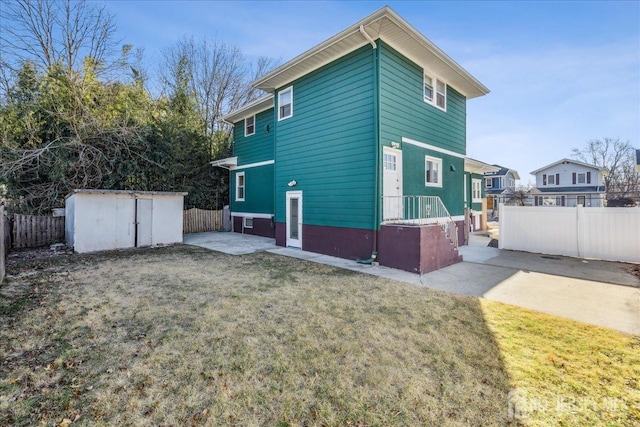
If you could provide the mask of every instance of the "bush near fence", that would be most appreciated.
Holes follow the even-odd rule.
[[[192,209],[185,210],[183,214],[183,234],[213,231],[218,231],[223,229],[223,210],[207,210],[195,208],[190,208]]]
[[[64,241],[65,237],[65,217],[41,216],[14,214],[12,223],[13,233],[13,248],[29,248],[45,246],[50,244]]]

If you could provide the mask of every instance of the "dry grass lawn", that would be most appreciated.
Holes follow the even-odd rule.
[[[526,322],[546,321],[529,312],[499,304],[482,304],[478,299],[455,296],[329,267],[265,253],[235,257],[196,248],[176,247],[63,258],[45,262],[28,262],[7,272],[13,276],[0,287],[0,425],[304,425],[441,425],[541,425],[550,420],[570,425],[576,420],[591,419],[591,424],[632,425],[638,421],[638,339],[604,330],[612,340],[595,342],[592,347],[581,348],[591,333],[602,334],[599,329],[563,321],[553,327],[561,338],[569,335],[572,346],[548,347],[552,360],[538,360],[539,365],[565,363],[564,374],[570,376],[571,352],[598,352],[615,342],[616,350],[601,356],[604,384],[585,382],[583,387],[614,396],[627,405],[610,417],[591,410],[586,416],[549,418],[548,411],[519,411],[515,420],[508,412],[514,405],[513,387],[520,393],[536,393],[548,385],[552,392],[579,393],[580,378],[567,389],[557,389],[566,379],[529,373],[527,349],[548,333],[548,329],[530,329]],[[584,336],[571,332],[582,327]],[[635,379],[623,380],[625,375],[635,375]]]

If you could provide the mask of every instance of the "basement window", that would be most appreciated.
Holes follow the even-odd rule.
[[[253,222],[254,218],[250,217],[244,217],[243,220],[243,227],[247,229],[252,229],[253,227]]]

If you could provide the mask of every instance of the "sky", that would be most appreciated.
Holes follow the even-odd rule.
[[[490,89],[489,95],[467,100],[467,155],[490,164],[498,164],[518,171],[523,185],[535,181],[529,172],[571,155],[573,148],[583,148],[588,140],[606,137],[619,138],[640,149],[640,1],[387,1],[282,1],[147,1],[111,1],[105,3],[107,10],[113,14],[123,41],[143,48],[147,66],[152,74],[160,61],[162,50],[171,46],[183,37],[214,38],[236,46],[252,61],[262,56],[274,58],[283,63],[322,42],[385,5],[389,6],[448,55]]]

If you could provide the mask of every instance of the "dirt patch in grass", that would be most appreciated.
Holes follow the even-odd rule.
[[[257,254],[234,257],[196,248],[178,247],[74,257],[48,262],[35,272],[24,266],[0,289],[5,310],[0,318],[0,424],[24,425],[67,421],[88,425],[508,425],[508,392],[510,387],[498,347],[485,323],[478,301],[271,254]]]

